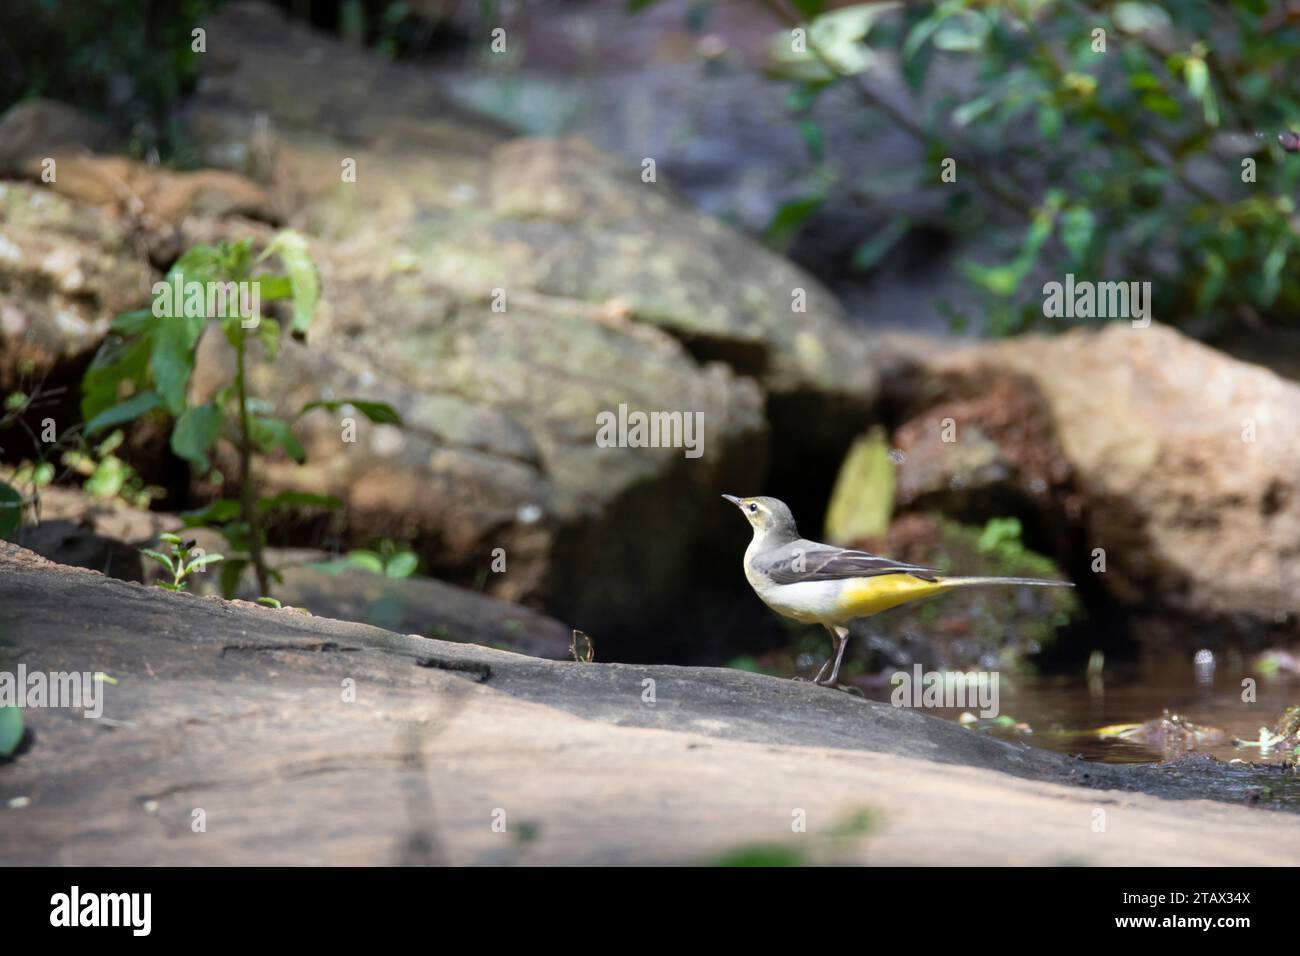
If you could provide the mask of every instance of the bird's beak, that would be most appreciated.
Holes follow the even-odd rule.
[[[742,499],[735,496],[724,494],[721,497],[733,504],[733,505],[740,506]]]

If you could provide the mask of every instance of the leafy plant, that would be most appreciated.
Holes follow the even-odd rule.
[[[47,390],[38,384],[30,391],[19,389],[8,394],[0,405],[0,433],[15,427],[26,434],[32,458],[24,460],[9,472],[7,481],[0,483],[0,539],[15,538],[27,510],[39,514],[40,493],[44,488],[73,476],[82,476],[82,490],[91,497],[101,500],[119,500],[138,508],[148,508],[153,500],[163,495],[163,489],[146,484],[133,467],[116,454],[124,440],[124,432],[116,429],[97,445],[88,444],[77,425],[64,430],[55,437],[43,433],[39,438],[25,419],[64,389]],[[61,468],[56,468],[54,458],[60,462]]]
[[[359,549],[350,551],[344,560],[353,566],[391,578],[399,579],[411,576],[418,569],[418,557],[413,551],[398,544],[390,539],[383,539],[378,546],[378,550]]]
[[[920,227],[978,235],[980,252],[960,266],[974,294],[972,308],[942,304],[956,325],[982,315],[986,332],[1009,334],[1034,326],[1062,326],[1092,318],[1044,315],[1043,280],[1151,281],[1153,317],[1207,335],[1239,324],[1291,323],[1300,318],[1300,285],[1292,281],[1300,239],[1295,197],[1300,178],[1292,129],[1300,120],[1300,76],[1294,68],[1300,22],[1262,0],[1168,0],[1164,3],[1009,0],[941,0],[911,4],[867,3],[834,9],[824,0],[754,0],[788,25],[773,38],[777,75],[790,84],[790,118],[809,147],[811,187],[779,210],[770,228],[774,239],[791,237],[831,194],[870,201],[882,191],[927,190],[940,199],[941,214],[900,213],[883,228],[862,237],[854,262],[868,270],[911,230]],[[863,181],[846,180],[817,130],[814,106],[831,88],[847,87],[866,111],[920,143],[925,159],[885,176],[876,169]],[[905,83],[902,97],[882,95],[867,71],[884,58],[898,63]],[[940,179],[943,161],[954,160],[955,181]],[[792,44],[793,28],[804,30],[804,45]]]
[[[62,463],[73,472],[84,476],[83,490],[94,499],[119,499],[137,508],[147,509],[152,501],[164,494],[163,489],[147,485],[132,466],[116,455],[124,440],[124,431],[116,429],[97,445],[90,449],[74,448],[63,453]],[[39,467],[34,478],[39,485],[52,480],[52,467],[42,471]]]
[[[1016,517],[991,518],[981,532],[978,539],[978,549],[985,554],[1000,554],[1009,558],[1017,558],[1025,551],[1022,540],[1022,524]]]
[[[288,491],[260,499],[256,493],[255,457],[280,452],[301,464],[307,457],[293,430],[293,422],[276,417],[268,405],[251,394],[249,372],[255,342],[265,362],[274,362],[281,352],[281,322],[260,313],[260,303],[285,301],[290,307],[289,333],[305,338],[320,296],[319,280],[304,240],[294,232],[280,232],[259,255],[249,239],[192,247],[171,267],[158,294],[168,289],[232,289],[249,308],[215,307],[211,292],[201,308],[191,308],[185,291],[185,306],[121,313],[83,378],[82,411],[88,436],[146,415],[171,417],[170,448],[199,474],[219,477],[211,457],[219,442],[226,441],[238,460],[239,499],[221,499],[185,516],[187,527],[212,526],[226,538],[232,553],[222,566],[222,593],[233,595],[244,567],[253,567],[260,595],[270,595],[273,573],[265,561],[265,520],[272,511],[289,506],[339,507],[336,498]],[[210,322],[217,325],[234,353],[234,377],[203,404],[190,404],[189,387],[199,338]],[[385,403],[345,399],[305,403],[293,420],[312,409],[349,404],[375,422],[401,423],[395,411]],[[284,271],[265,271],[265,262],[277,257]],[[235,297],[228,293],[220,301],[228,307]]]
[[[145,548],[140,549],[141,553],[162,565],[173,576],[171,581],[158,580],[155,584],[166,589],[176,591],[186,590],[186,578],[195,573],[205,570],[208,565],[225,560],[221,554],[212,554],[196,553],[194,541],[185,541],[179,536],[172,533],[165,533],[159,536],[161,541],[170,545],[169,553],[162,553],[156,550]]]

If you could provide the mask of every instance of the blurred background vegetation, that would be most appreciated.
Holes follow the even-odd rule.
[[[1049,323],[1042,315],[1041,281],[1073,272],[1080,279],[1153,282],[1156,315],[1195,334],[1210,335],[1233,325],[1296,324],[1299,288],[1284,281],[1299,238],[1294,200],[1300,164],[1290,162],[1278,137],[1300,118],[1300,85],[1292,65],[1300,44],[1300,19],[1261,0],[1218,3],[1184,0],[1165,3],[949,2],[857,5],[826,12],[818,2],[764,4],[794,22],[811,16],[807,54],[787,57],[780,72],[792,82],[791,103],[804,110],[835,85],[853,84],[864,109],[878,110],[924,145],[929,162],[908,172],[922,186],[944,192],[943,222],[989,239],[987,255],[962,267],[978,295],[978,308],[954,312],[959,321],[983,311],[987,330],[999,335]],[[857,265],[869,269],[918,222],[903,216],[858,247]],[[863,79],[884,56],[897,65],[908,89],[905,100],[889,104]],[[957,182],[940,183],[937,171],[946,157],[957,159]],[[812,215],[825,190],[793,208],[792,215]],[[812,159],[820,158],[818,129],[810,123],[806,131]],[[1213,51],[1198,37],[1215,37]]]
[[[979,250],[957,262],[965,286],[940,307],[956,326],[999,335],[1072,323],[1043,317],[1041,284],[1071,272],[1079,279],[1153,282],[1155,316],[1203,338],[1298,325],[1300,287],[1289,281],[1300,237],[1295,201],[1300,162],[1290,161],[1278,137],[1300,122],[1300,80],[1293,62],[1300,49],[1300,12],[1265,0],[1134,2],[1015,0],[842,4],[811,0],[704,0],[684,6],[685,26],[704,37],[722,6],[748,6],[773,28],[765,75],[787,90],[787,121],[802,134],[808,156],[795,195],[785,198],[767,228],[768,241],[787,248],[831,204],[871,204],[901,191],[931,193],[932,202],[912,203],[856,237],[849,269],[868,275],[912,234],[973,238]],[[0,9],[0,107],[30,95],[65,100],[110,120],[135,154],[185,166],[191,160],[173,119],[197,75],[191,27],[224,0],[12,0]],[[349,0],[285,0],[278,5],[294,16],[398,59],[468,56],[467,23],[490,24],[521,15],[544,16],[562,5],[490,2]],[[926,161],[861,174],[832,149],[818,101],[846,87],[858,109],[922,144]],[[660,4],[657,0],[627,0],[628,23]],[[940,163],[956,159],[956,182],[940,182]],[[804,46],[795,49],[789,28],[807,25]]]

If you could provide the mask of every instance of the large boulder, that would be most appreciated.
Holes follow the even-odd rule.
[[[38,172],[41,160],[66,155],[85,156],[107,147],[111,141],[111,133],[104,124],[65,104],[41,98],[32,98],[17,103],[0,118],[0,176],[25,176],[33,171],[33,161]]]
[[[467,301],[488,301],[497,290],[603,305],[613,301],[633,322],[663,327],[700,359],[717,358],[759,381],[783,413],[807,415],[792,432],[811,446],[826,436],[847,442],[847,425],[868,408],[876,390],[876,373],[866,344],[846,327],[839,304],[815,279],[733,230],[690,210],[665,181],[643,181],[643,170],[610,158],[579,140],[511,140],[499,126],[451,106],[421,70],[386,62],[287,20],[272,7],[236,2],[209,20],[210,55],[197,94],[185,113],[197,147],[208,162],[254,175],[292,198],[292,222],[312,234],[346,241],[347,253],[437,280]],[[344,178],[344,162],[353,161],[356,177]]]
[[[1262,637],[1274,631],[1296,633],[1300,619],[1300,386],[1261,367],[1235,360],[1160,324],[1141,329],[1115,323],[1099,330],[1080,329],[1055,338],[1028,337],[914,358],[901,401],[908,406],[896,441],[903,454],[897,483],[902,506],[938,506],[950,511],[1036,511],[1048,535],[1071,550],[1061,558],[1081,576],[1089,575],[1115,599],[1130,608],[1176,612],[1204,622],[1223,623],[1240,637]]]
[[[133,241],[132,223],[112,210],[65,198],[53,189],[27,183],[0,181],[0,390],[29,387],[65,365],[83,362],[102,339],[114,314],[143,304],[158,274]]]
[[[77,260],[126,271],[74,301],[94,314],[71,327],[59,314],[41,323],[64,335],[50,347],[84,356],[96,346],[112,311],[144,305],[149,285],[182,248],[194,242],[246,236],[264,243],[281,223],[306,233],[323,279],[323,301],[307,344],[287,341],[277,363],[255,374],[255,391],[288,415],[312,398],[358,396],[388,401],[402,413],[404,429],[357,422],[356,442],[342,439],[350,410],[311,413],[298,427],[311,459],[306,469],[275,460],[260,472],[265,490],[295,489],[333,494],[345,500],[345,534],[358,543],[381,535],[411,539],[435,572],[513,600],[541,600],[583,628],[660,633],[656,621],[682,617],[682,599],[721,578],[742,587],[733,552],[723,576],[717,539],[728,518],[716,495],[763,486],[773,459],[825,483],[877,392],[870,356],[828,293],[803,273],[756,243],[686,208],[668,188],[576,141],[512,140],[500,126],[450,106],[426,71],[386,61],[288,21],[269,5],[236,2],[210,19],[201,82],[184,118],[195,150],[213,168],[180,175],[111,157],[70,157],[55,184],[6,186],[26,204],[54,208],[27,231],[5,232],[17,301],[0,313],[24,343],[34,338],[29,313],[51,308],[35,291],[46,278],[48,244],[72,243]],[[623,408],[700,416],[702,457],[687,457],[683,448],[600,447],[596,416]],[[204,342],[195,388],[209,389],[230,371],[218,336]]]

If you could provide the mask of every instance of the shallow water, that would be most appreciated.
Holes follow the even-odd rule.
[[[999,675],[999,720],[981,720],[972,730],[1102,762],[1154,762],[1172,759],[1184,753],[1203,753],[1226,761],[1238,759],[1261,763],[1280,763],[1295,756],[1292,749],[1235,746],[1233,740],[1259,741],[1261,727],[1273,729],[1286,707],[1300,704],[1300,676],[1283,672],[1269,677],[1242,661],[1219,661],[1215,666],[1198,668],[1190,662],[1166,661],[1105,668],[1095,680],[1082,675],[1066,677],[1035,677]],[[1198,734],[1162,746],[1158,740],[1097,734],[1102,729],[1159,719],[1167,713],[1183,722],[1224,732],[1217,741]],[[858,685],[868,698],[889,701],[893,688],[888,682],[859,680]],[[935,708],[929,712],[955,721],[974,708]],[[1255,681],[1255,702],[1243,701],[1243,679]]]

